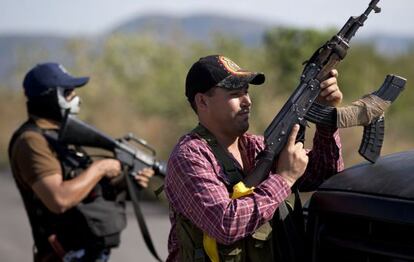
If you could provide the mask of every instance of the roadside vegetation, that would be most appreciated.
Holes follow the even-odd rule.
[[[267,79],[264,86],[251,88],[250,92],[253,100],[253,109],[251,121],[251,133],[262,133],[296,86],[305,60],[309,58],[316,49],[331,37],[335,30],[319,31],[304,29],[276,28],[267,32],[260,46],[250,47],[243,45],[239,40],[220,35],[213,36],[213,44],[205,44],[198,42],[191,42],[180,37],[164,42],[156,41],[149,36],[113,35],[105,39],[100,50],[91,50],[86,40],[74,39],[67,47],[74,59],[73,65],[66,67],[75,75],[87,75],[91,77],[90,84],[78,91],[82,98],[83,104],[80,118],[114,137],[119,137],[129,132],[133,132],[139,137],[143,138],[156,148],[161,159],[167,159],[172,148],[180,136],[194,127],[196,123],[196,118],[184,97],[184,86],[186,73],[193,62],[200,57],[210,54],[222,54],[231,58],[244,68],[265,72]],[[411,132],[414,127],[414,119],[411,114],[414,110],[414,62],[414,49],[410,52],[394,56],[379,53],[370,44],[358,45],[352,44],[348,56],[339,66],[339,82],[344,94],[343,106],[379,88],[387,74],[396,74],[408,79],[406,89],[386,114],[386,133],[382,155],[414,148],[414,138]],[[0,149],[0,168],[8,168],[7,145],[12,132],[26,117],[25,102],[21,88],[9,88],[0,84]],[[362,127],[341,130],[345,162],[348,167],[363,160],[357,153],[362,134]],[[17,82],[21,82],[27,69],[38,62],[43,61],[42,54],[32,55],[28,59],[22,58],[15,75]],[[311,131],[307,136],[308,147],[311,141]]]

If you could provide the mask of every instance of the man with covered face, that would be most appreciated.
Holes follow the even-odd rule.
[[[125,226],[126,220],[124,210],[124,202],[115,191],[108,193],[108,186],[115,177],[119,177],[121,173],[121,165],[118,160],[107,158],[93,161],[88,157],[87,153],[80,148],[76,148],[63,144],[57,139],[61,122],[65,114],[75,114],[79,112],[80,98],[75,94],[75,89],[83,86],[89,81],[89,77],[75,77],[69,74],[62,65],[55,63],[43,63],[35,66],[26,75],[23,82],[24,93],[27,99],[28,120],[16,130],[10,142],[9,153],[11,168],[17,186],[22,197],[32,230],[34,242],[34,261],[108,261],[111,247],[116,247],[119,243],[120,233]],[[153,169],[142,169],[136,177],[136,181],[143,187],[147,187],[149,178],[154,174]]]
[[[232,198],[233,188],[254,168],[257,155],[264,149],[264,137],[247,133],[252,103],[249,94],[249,85],[261,85],[265,79],[264,74],[244,70],[228,58],[220,55],[211,55],[201,58],[193,64],[187,75],[185,87],[185,94],[191,106],[197,115],[199,123],[194,130],[180,138],[169,159],[165,184],[165,191],[171,207],[170,218],[172,226],[169,238],[169,256],[167,261],[276,261],[274,246],[270,244],[272,227],[270,221],[279,205],[287,198],[293,185],[297,184],[299,188],[308,190],[316,187],[325,179],[340,171],[343,167],[340,141],[337,129],[318,126],[316,131],[312,151],[305,150],[301,142],[296,142],[299,126],[294,126],[287,143],[278,158],[268,178],[247,194],[239,198]],[[334,107],[342,101],[342,94],[337,84],[337,71],[333,70],[330,77],[321,83],[320,102]]]

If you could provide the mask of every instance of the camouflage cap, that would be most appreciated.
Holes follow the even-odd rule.
[[[220,55],[212,55],[200,58],[197,62],[192,65],[187,75],[186,82],[186,89],[185,93],[189,101],[192,102],[197,93],[204,93],[214,87],[218,87],[226,89],[240,89],[247,86],[249,84],[259,85],[265,82],[265,77],[263,73],[253,72],[240,68],[238,65],[228,58]]]

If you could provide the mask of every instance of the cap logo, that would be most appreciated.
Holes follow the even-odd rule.
[[[67,72],[66,68],[64,68],[60,63],[58,66],[61,71],[66,74],[69,75],[68,70]]]
[[[219,60],[221,63],[225,68],[228,71],[232,74],[242,75],[246,74],[250,74],[251,73],[242,69],[234,62],[228,58],[223,56],[219,56]]]

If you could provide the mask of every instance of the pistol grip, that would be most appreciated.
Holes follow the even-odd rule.
[[[300,124],[300,128],[297,135],[296,140],[296,142],[300,142],[304,143],[305,139],[306,125]]]

